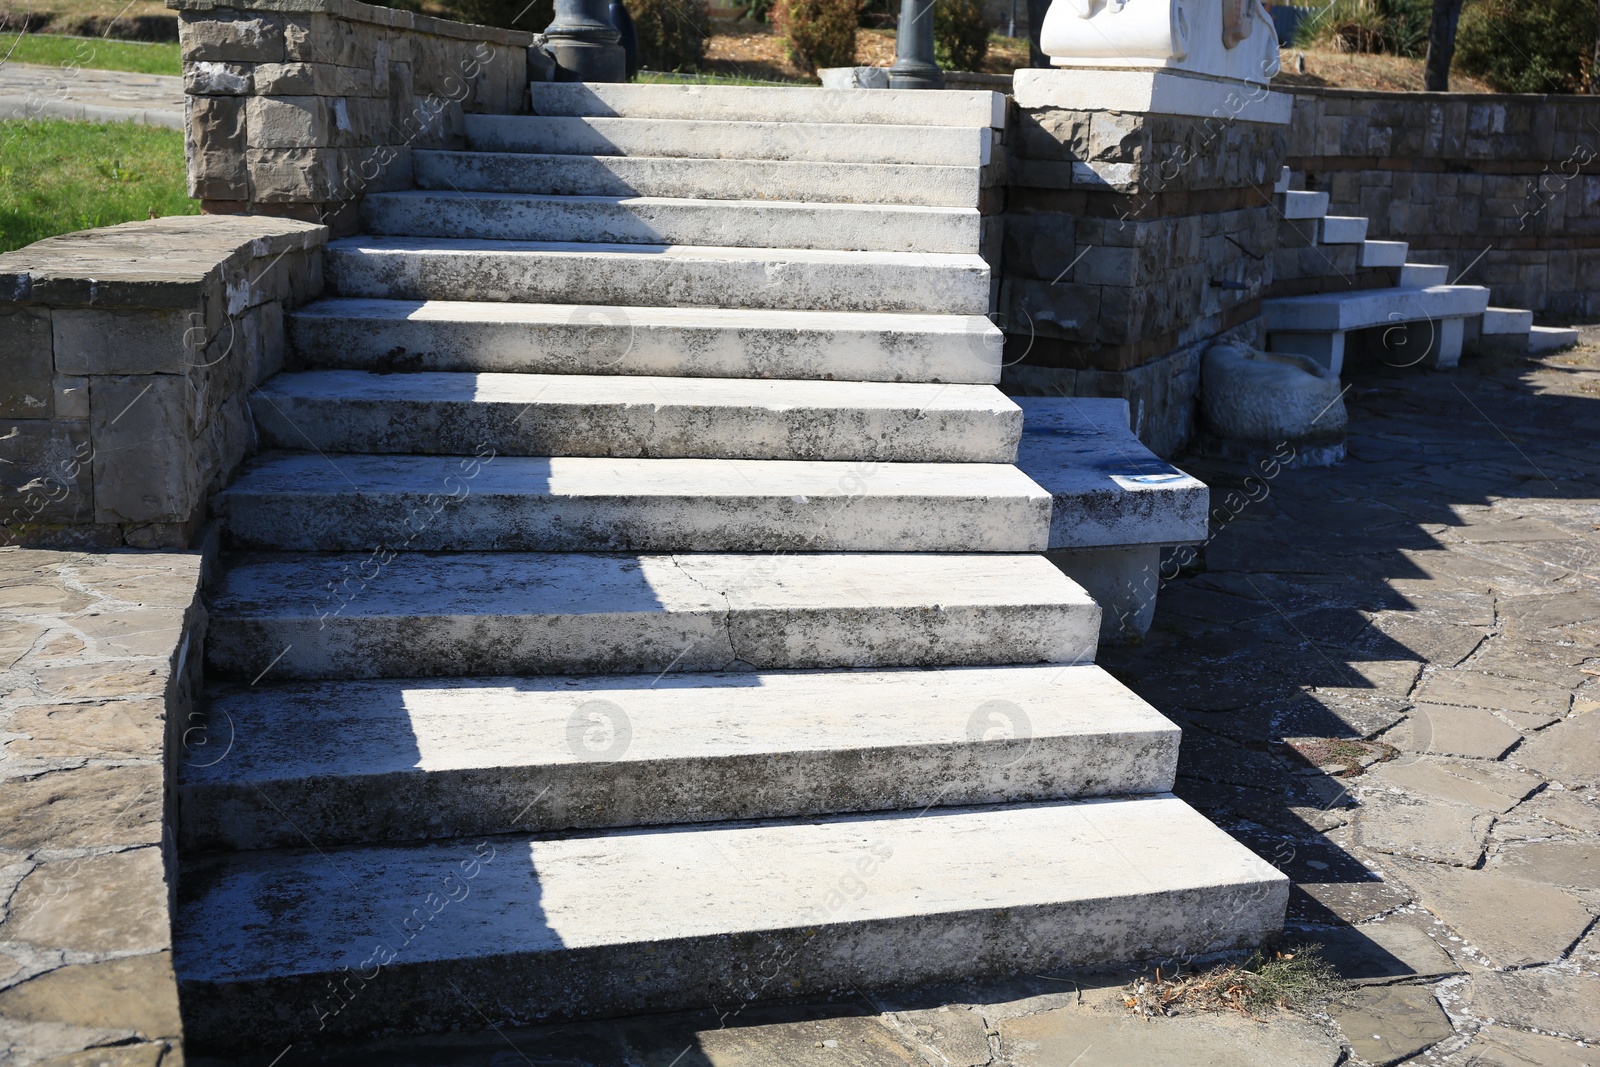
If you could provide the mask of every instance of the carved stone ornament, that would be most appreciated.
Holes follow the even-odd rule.
[[[1165,69],[1263,83],[1268,82],[1279,69],[1279,45],[1270,19],[1260,0],[1053,0],[1042,26],[1041,46],[1056,67],[1076,67]]]

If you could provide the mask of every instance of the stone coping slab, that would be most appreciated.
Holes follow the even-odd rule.
[[[192,13],[208,13],[219,9],[284,14],[322,14],[348,21],[365,22],[380,26],[465,40],[479,40],[510,46],[532,47],[543,35],[531,32],[457,22],[393,8],[374,6],[354,0],[168,0],[168,9]]]
[[[41,241],[0,256],[0,301],[100,308],[191,308],[202,299],[208,286],[220,281],[226,272],[259,257],[317,248],[327,240],[328,228],[319,224],[259,216],[174,216],[67,234]]]

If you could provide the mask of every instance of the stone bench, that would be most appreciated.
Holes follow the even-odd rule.
[[[1311,357],[1337,375],[1342,370],[1347,332],[1388,325],[1404,332],[1407,360],[1433,367],[1455,367],[1461,355],[1467,319],[1482,316],[1488,307],[1489,289],[1477,286],[1430,285],[1398,287],[1269,299],[1262,303],[1268,350],[1295,353]],[[1398,337],[1386,341],[1391,350],[1401,350]]]
[[[1204,542],[1208,532],[1209,487],[1148,451],[1130,427],[1129,402],[1121,399],[1068,397],[1013,397],[1024,413],[1024,427],[1016,465],[1054,496],[1048,556],[1102,605],[1102,636],[1127,638],[1147,632],[1161,579],[1161,548]]]

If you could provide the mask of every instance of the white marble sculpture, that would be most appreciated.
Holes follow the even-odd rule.
[[[1161,69],[1264,83],[1279,71],[1279,46],[1272,22],[1260,0],[1053,0],[1042,26],[1041,46],[1056,67]]]

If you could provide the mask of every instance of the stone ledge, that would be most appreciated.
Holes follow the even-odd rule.
[[[393,8],[379,7],[352,0],[167,0],[167,8],[183,12],[204,13],[220,9],[285,14],[322,14],[352,22],[365,22],[373,25],[465,40],[485,41],[512,47],[531,47],[543,38],[541,34],[446,20]]]
[[[0,301],[70,307],[123,308],[189,308],[202,300],[208,286],[220,283],[225,273],[255,258],[320,248],[328,238],[328,228],[317,223],[251,216],[184,216],[134,222],[50,238],[0,256]]]

